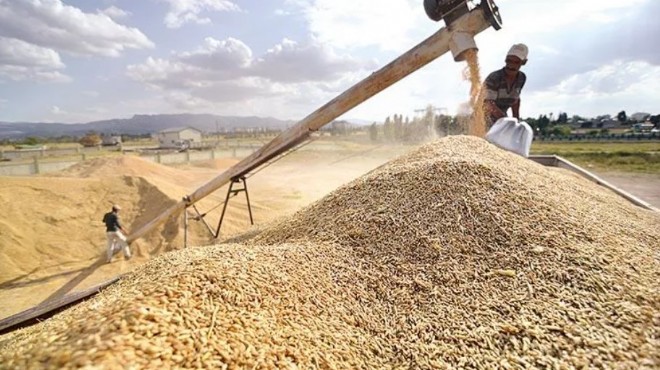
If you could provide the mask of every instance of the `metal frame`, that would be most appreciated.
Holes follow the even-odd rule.
[[[246,180],[246,176],[241,176],[230,179],[231,180],[225,200],[222,212],[214,236],[217,239],[219,235],[221,227],[229,200],[231,196],[235,196],[241,192],[245,192],[249,216],[251,225],[254,225],[253,217],[251,209],[251,205],[248,192]],[[243,185],[243,188],[233,189],[234,184],[240,183],[241,181]]]
[[[187,208],[191,207],[196,211],[197,216],[193,218],[196,221],[202,221],[209,231],[212,236],[216,239],[219,237],[222,224],[226,211],[228,203],[230,198],[237,195],[242,192],[245,192],[249,216],[251,225],[254,225],[254,223],[246,180],[246,176],[241,176],[239,177],[232,178],[223,204],[223,208],[216,230],[214,231],[204,218],[208,212],[203,214],[202,215],[194,204],[187,206],[184,212],[184,247],[187,247],[188,223],[188,215]],[[234,189],[234,184],[237,184],[242,182],[243,186],[242,188]],[[184,197],[184,201],[188,201],[187,197]]]
[[[657,212],[660,211],[650,204],[619,188],[602,179],[594,174],[586,170],[559,156],[553,155],[531,155],[527,158],[544,166],[562,168],[571,171],[612,191],[628,200],[630,202],[640,207]]]

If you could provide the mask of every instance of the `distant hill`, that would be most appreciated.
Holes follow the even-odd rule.
[[[103,134],[149,134],[170,128],[190,126],[206,133],[223,132],[229,132],[235,129],[256,128],[285,129],[296,123],[295,121],[286,121],[268,117],[259,117],[221,116],[209,114],[159,114],[157,115],[136,115],[128,119],[114,119],[78,124],[19,122],[0,122],[0,138],[17,139],[33,136],[38,137],[54,137],[66,135],[75,136],[82,136],[91,131]]]

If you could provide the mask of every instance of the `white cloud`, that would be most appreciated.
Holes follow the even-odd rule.
[[[44,116],[39,120],[43,122],[56,122],[60,123],[65,122],[71,122],[82,123],[89,122],[110,117],[116,118],[118,115],[117,107],[113,105],[109,107],[97,106],[88,106],[84,108],[81,108],[74,105],[70,106],[70,109],[66,109],[61,106],[54,105],[44,111]]]
[[[657,111],[658,92],[644,86],[658,86],[658,80],[653,73],[660,64],[660,49],[653,47],[652,35],[660,34],[660,25],[655,16],[660,10],[660,2],[649,0],[634,0],[630,2],[585,0],[581,1],[559,0],[550,2],[511,0],[497,0],[503,19],[503,28],[498,31],[488,29],[476,37],[481,67],[482,78],[492,71],[502,67],[505,53],[513,43],[524,42],[530,47],[530,62],[522,68],[529,80],[523,92],[522,114],[533,116],[544,112],[565,110],[588,116],[601,114],[615,108],[620,110],[630,105],[630,110]],[[458,84],[455,64],[448,62],[449,56],[445,55],[422,70],[413,74],[348,114],[370,117],[381,111],[405,113],[430,103],[436,106],[447,107],[453,114],[461,102],[468,98],[468,89],[462,84]],[[354,27],[349,21],[338,16],[332,24],[309,17],[309,22],[317,22],[313,29],[328,35],[329,45],[351,45],[349,38],[343,38],[334,44],[332,30]],[[325,1],[309,2],[316,7],[320,19]],[[383,41],[375,38],[367,45],[382,48]],[[433,32],[423,22],[418,27],[429,35]],[[650,73],[644,74],[637,71],[642,65]],[[375,27],[371,31],[378,35],[384,29]],[[410,42],[410,47],[424,39],[420,37]],[[448,84],[454,87],[448,90],[441,87]],[[392,54],[393,60],[401,53]],[[405,29],[396,29],[405,34]]]
[[[185,24],[190,22],[200,24],[206,24],[211,23],[211,19],[200,15],[205,12],[241,11],[240,7],[233,2],[228,0],[160,0],[168,3],[170,7],[164,21],[165,25],[169,28],[179,28]]]
[[[58,69],[64,68],[64,65],[60,59],[59,55],[54,50],[37,46],[17,39],[4,37],[0,36],[0,66],[12,65],[13,66],[22,66],[31,68]]]
[[[93,117],[97,117],[100,115],[104,115],[110,112],[108,109],[101,107],[88,107],[83,111],[89,116]]]
[[[157,88],[157,87],[165,89],[172,88],[184,88],[188,87],[189,83],[186,76],[195,72],[196,70],[179,62],[156,58],[149,57],[143,64],[135,65],[129,65],[127,68],[127,76],[136,81],[142,82],[152,87]]]
[[[239,73],[240,70],[249,67],[252,61],[252,51],[246,44],[239,40],[233,38],[229,38],[225,40],[218,40],[208,36],[204,41],[203,45],[193,52],[183,52],[178,55],[177,59],[186,64],[204,69],[215,70],[229,76]]]
[[[209,84],[190,90],[191,95],[205,100],[209,102],[236,102],[244,100],[257,99],[284,93],[283,89],[277,84],[270,83],[269,81],[255,77],[245,77],[229,81],[220,81],[215,83]]]
[[[504,29],[509,28],[510,25],[514,25],[518,33],[522,35],[526,33],[540,33],[555,34],[559,32],[570,32],[565,27],[583,23],[615,23],[637,7],[648,3],[650,0],[629,0],[625,1],[615,0],[583,0],[579,1],[567,0],[539,1],[498,0],[496,2],[500,9],[503,19]]]
[[[72,81],[70,77],[59,72],[55,71],[41,71],[19,66],[0,66],[0,81],[4,80],[21,81],[27,80],[39,82],[67,82]]]
[[[17,39],[4,37],[0,36],[0,81],[16,81],[33,80],[41,82],[65,82],[70,81],[70,78],[59,71],[65,67],[58,54],[54,50],[34,45]]]
[[[99,97],[100,95],[101,94],[97,91],[89,90],[85,91],[82,91],[82,94],[86,96],[93,97]]]
[[[420,25],[426,25],[426,29],[433,27],[433,22],[426,18],[421,2],[417,0],[385,0],[375,1],[335,0],[292,1],[291,5],[301,7],[309,23],[310,30],[321,43],[336,48],[356,48],[374,46],[381,50],[394,51],[401,51],[410,47],[419,41],[420,31]]]
[[[67,112],[63,110],[58,106],[52,106],[50,113],[56,115],[63,115],[67,114]]]
[[[141,49],[154,47],[153,43],[138,29],[124,26],[116,23],[106,15],[86,13],[77,8],[63,4],[60,0],[46,0],[14,1],[0,0],[0,36],[17,39],[32,44],[60,52],[66,52],[74,55],[91,56],[118,56],[127,49]]]
[[[558,84],[556,89],[536,92],[529,94],[526,104],[533,111],[545,113],[563,111],[573,114],[583,115],[586,111],[588,115],[609,114],[613,115],[622,110],[658,112],[657,102],[652,98],[657,96],[657,86],[660,86],[660,66],[654,66],[644,62],[623,62],[619,61],[612,64],[602,66],[592,71],[573,75],[563,80]]]
[[[117,7],[113,5],[105,9],[99,11],[99,13],[103,14],[115,20],[122,19],[129,17],[132,14],[129,12],[124,10]]]
[[[304,117],[416,45],[445,25],[427,19],[420,0],[285,0],[278,3],[228,0],[166,0],[122,2],[122,10],[111,5],[120,2],[107,0],[104,14],[88,14],[59,0],[0,0],[0,84],[11,92],[14,80],[67,81],[67,74],[85,76],[85,85],[74,91],[73,84],[57,86],[57,93],[35,83],[35,91],[25,91],[21,104],[12,95],[12,107],[55,93],[81,98],[84,90],[103,91],[102,98],[94,99],[109,115],[143,113],[210,112],[225,114],[249,114],[293,118]],[[504,55],[512,43],[525,42],[530,48],[530,62],[522,68],[528,78],[523,94],[523,117],[562,111],[587,116],[625,111],[657,111],[660,57],[654,36],[660,34],[660,0],[557,0],[553,1],[495,0],[503,16],[502,30],[489,29],[476,36],[482,77],[503,66]],[[461,78],[465,63],[455,63],[448,53],[345,114],[349,118],[380,119],[396,113],[412,116],[415,110],[431,104],[454,113],[469,97],[469,84]],[[112,21],[131,14],[131,24],[148,27],[151,32],[163,32],[157,50],[141,63],[119,59],[80,62],[70,56],[124,56],[130,48],[143,49],[154,45],[138,30]],[[80,120],[88,112],[63,102],[58,104],[71,113],[56,117]],[[121,63],[129,64],[125,74],[136,83],[127,83],[113,74]],[[215,23],[205,27],[192,27],[182,30],[167,30],[189,24]],[[230,28],[217,20],[235,16]],[[149,90],[137,99],[134,85]],[[204,39],[196,46],[180,47],[181,43]],[[77,71],[71,66],[92,66],[100,69]],[[52,101],[40,107],[42,112],[49,111]],[[118,90],[122,95],[106,103]],[[162,15],[152,10],[165,8]]]
[[[254,70],[256,74],[267,78],[272,81],[287,82],[324,81],[339,79],[347,72],[351,70],[376,67],[375,63],[365,62],[360,62],[349,56],[340,57],[334,53],[332,49],[318,42],[314,42],[302,45],[292,40],[284,39],[281,43],[270,49],[254,63]]]
[[[258,58],[253,57],[252,50],[242,41],[231,38],[220,40],[206,38],[203,44],[193,51],[175,54],[170,59],[156,58],[148,58],[143,64],[127,66],[127,75],[132,79],[143,83],[153,89],[175,93],[176,100],[187,106],[198,106],[202,103],[194,99],[202,99],[208,102],[230,102],[242,100],[271,99],[278,94],[291,98],[299,89],[314,90],[325,96],[328,90],[338,93],[345,87],[347,78],[354,80],[354,74],[372,66],[372,62],[362,62],[350,57],[337,55],[330,49],[312,41],[302,44],[286,39],[269,50],[262,56]],[[341,85],[335,83],[341,80]]]

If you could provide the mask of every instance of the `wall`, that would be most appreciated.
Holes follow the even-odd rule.
[[[181,140],[188,140],[192,142],[199,143],[201,143],[202,139],[202,136],[200,132],[192,129],[185,129],[179,132],[179,136]]]
[[[100,146],[96,147],[88,147],[66,148],[56,148],[44,150],[4,150],[0,152],[0,158],[11,159],[30,159],[36,157],[44,158],[47,157],[52,157],[90,153],[96,153],[106,149]]]
[[[226,149],[211,151],[188,151],[179,153],[143,155],[139,158],[166,165],[171,164],[196,162],[220,158],[244,158],[256,151],[259,147],[255,146],[253,147],[235,147]],[[0,162],[0,176],[26,176],[53,172],[65,169],[84,160],[69,160],[65,161],[47,160],[35,157],[31,162],[18,163],[4,162]]]
[[[159,133],[157,137],[161,148],[173,148],[178,147],[176,143],[180,140],[179,136],[179,132],[168,132],[164,133]]]

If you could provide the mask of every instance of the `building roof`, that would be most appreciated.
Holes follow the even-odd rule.
[[[193,130],[198,132],[201,133],[201,131],[197,129],[192,127],[187,126],[185,127],[181,127],[169,128],[159,131],[161,133],[177,133],[186,130]]]

